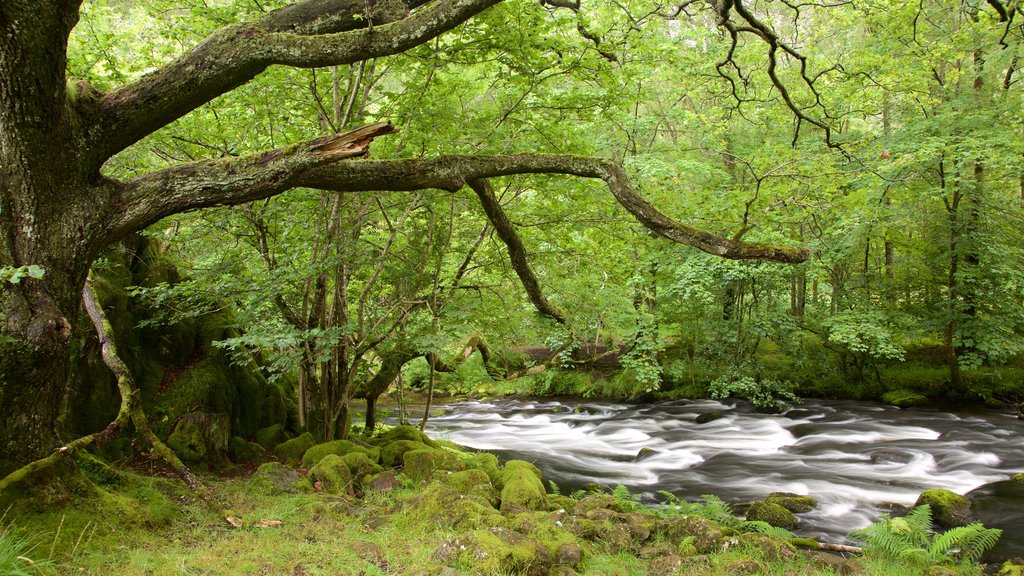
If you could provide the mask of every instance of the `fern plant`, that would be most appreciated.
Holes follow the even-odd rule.
[[[785,541],[789,541],[797,536],[790,531],[783,528],[774,526],[763,521],[755,521],[743,521],[739,526],[741,530],[749,532],[757,532]]]
[[[914,509],[905,517],[891,518],[886,515],[877,522],[851,533],[851,537],[864,542],[868,551],[893,559],[903,559],[930,564],[977,563],[984,553],[994,547],[1001,535],[1001,530],[988,528],[977,523],[951,529],[941,534],[931,533],[932,519],[930,506],[924,504]]]
[[[639,501],[640,496],[631,494],[626,486],[622,485],[617,485],[612,491],[611,496],[616,500],[618,504],[624,511],[631,512],[650,512],[650,510],[644,506]]]

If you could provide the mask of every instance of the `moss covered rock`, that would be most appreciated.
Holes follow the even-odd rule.
[[[788,529],[795,528],[798,522],[795,516],[789,510],[778,504],[763,502],[756,502],[747,510],[746,519],[752,521],[763,521],[773,526]]]
[[[276,423],[258,430],[254,436],[255,442],[263,447],[266,451],[272,451],[281,443],[292,438],[288,433],[283,423]]]
[[[765,502],[779,505],[794,513],[805,513],[810,511],[816,507],[818,503],[816,499],[810,496],[806,496],[785,492],[772,492],[765,500]]]
[[[621,512],[622,510],[620,503],[612,496],[608,494],[604,494],[592,493],[579,500],[572,509],[573,514],[582,516],[595,509],[606,509]]]
[[[443,449],[428,448],[424,449],[407,451],[403,456],[403,473],[410,478],[417,481],[424,481],[430,479],[436,471],[460,471],[465,469],[465,465],[459,456],[453,452]]]
[[[375,475],[383,470],[381,466],[371,459],[366,453],[358,452],[350,452],[341,456],[342,460],[352,473],[355,479],[360,479],[370,475]]]
[[[257,492],[269,495],[285,493],[297,493],[301,491],[301,481],[304,480],[296,471],[278,462],[270,462],[260,466],[249,480],[250,487]]]
[[[521,506],[529,510],[546,510],[548,505],[546,491],[542,482],[540,472],[534,465],[523,461],[513,460],[507,462],[501,474],[501,510],[505,511],[511,506]]]
[[[701,554],[713,553],[721,549],[725,539],[724,535],[720,526],[712,521],[696,516],[682,515],[667,518],[658,522],[655,528],[656,535],[678,547],[683,543],[687,541]]]
[[[499,494],[492,484],[486,473],[478,469],[452,472],[441,479],[443,483],[451,487],[460,494],[479,498],[487,502],[492,506],[497,507],[500,503]]]
[[[323,491],[332,494],[347,494],[353,489],[353,474],[340,455],[329,454],[324,457],[310,470],[309,477],[320,483]]]
[[[1024,483],[1024,472],[1020,473],[1019,473],[1012,476],[1011,479],[1015,481]]]
[[[313,436],[308,431],[293,439],[284,442],[278,445],[274,451],[276,457],[281,461],[292,466],[297,466],[301,463],[303,456],[308,449],[314,446],[315,442]]]
[[[945,489],[930,489],[921,493],[914,506],[916,507],[926,503],[930,506],[934,523],[944,528],[949,528],[971,524],[970,501],[965,497]]]
[[[211,414],[196,412],[190,412],[182,416],[176,424],[173,431],[167,440],[167,444],[183,461],[195,463],[202,462],[212,465],[222,464],[226,461],[230,434],[230,423],[226,414]]]
[[[349,453],[360,452],[364,454],[371,460],[375,462],[379,459],[380,450],[375,447],[370,448],[362,446],[348,440],[335,440],[314,445],[308,448],[304,453],[302,457],[302,466],[305,468],[310,468],[314,466],[324,457],[331,454],[339,456],[343,456]]]
[[[501,469],[499,461],[494,454],[485,452],[470,455],[464,459],[467,469],[479,469],[486,473],[492,483],[497,487],[500,477]]]
[[[383,466],[388,467],[398,467],[404,465],[404,457],[405,453],[416,450],[423,450],[431,447],[421,442],[412,440],[398,440],[382,446],[380,461]]]
[[[435,481],[427,486],[415,496],[406,501],[409,516],[413,520],[433,527],[440,526],[462,530],[483,528],[500,525],[504,518],[497,511],[485,501],[461,494],[448,485]]]
[[[780,539],[771,537],[765,534],[756,533],[750,533],[740,534],[737,538],[739,545],[755,553],[762,558],[771,562],[776,562],[788,560],[792,558],[796,555],[796,549],[788,543]]]
[[[463,562],[471,563],[480,574],[513,574],[527,576],[548,576],[553,563],[552,553],[532,538],[501,527],[493,527],[488,529],[474,530],[459,538],[445,542],[435,553],[434,557],[445,563]]]
[[[235,463],[249,463],[262,462],[267,459],[267,454],[261,445],[249,441],[237,436],[233,436],[229,442],[228,451],[231,458]]]
[[[380,434],[375,438],[371,440],[375,445],[382,446],[398,441],[405,440],[418,442],[432,448],[437,448],[441,447],[417,428],[412,426],[397,426],[386,431]]]

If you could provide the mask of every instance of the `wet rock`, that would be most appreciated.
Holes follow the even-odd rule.
[[[945,489],[932,489],[923,491],[915,503],[914,508],[926,503],[930,506],[934,523],[944,528],[949,528],[966,525],[972,522],[970,501],[965,497]]]
[[[805,513],[810,511],[816,507],[818,503],[816,499],[810,496],[796,494],[785,492],[772,492],[765,500],[765,502],[779,505],[794,513]]]
[[[1020,504],[1024,499],[1024,483],[1013,480],[1007,480],[984,485],[964,495],[971,503],[971,513],[975,520],[981,522],[985,527],[1002,529],[1004,537],[999,540],[994,548],[983,556],[983,561],[1000,562],[1012,558],[1024,557],[1024,542],[1019,538],[1007,537],[1024,533],[1024,508]],[[1024,561],[1022,561],[1020,572],[1024,576]]]
[[[913,455],[904,451],[893,449],[883,449],[872,453],[869,460],[870,464],[907,464],[913,459]]]
[[[640,449],[636,456],[633,459],[633,461],[638,462],[644,460],[653,456],[659,453],[658,451],[650,448],[645,447],[645,448]]]
[[[299,436],[277,445],[274,451],[275,455],[280,461],[292,466],[298,466],[301,462],[303,456],[307,450],[315,445],[315,441],[313,437],[308,431]]]
[[[749,508],[746,513],[746,519],[750,521],[763,521],[773,526],[788,529],[795,528],[798,522],[792,512],[780,505],[766,502],[755,502]]]
[[[809,410],[803,409],[791,409],[782,414],[787,418],[794,420],[802,419],[806,419],[812,417],[817,414]]]
[[[698,415],[694,421],[698,424],[704,424],[716,420],[723,418],[725,414],[715,411],[717,412],[711,412]]]

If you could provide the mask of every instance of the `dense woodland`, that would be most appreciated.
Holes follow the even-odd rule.
[[[835,1],[467,0],[197,0],[4,1],[0,8],[0,301],[7,320],[0,335],[0,474],[3,487],[79,448],[106,445],[132,427],[155,446],[172,445],[164,459],[196,489],[186,443],[170,439],[186,420],[227,413],[231,435],[247,439],[274,424],[321,441],[347,437],[359,418],[350,403],[364,397],[367,432],[377,426],[375,403],[380,394],[560,395],[640,399],[738,396],[768,410],[798,396],[875,399],[903,406],[925,404],[1014,406],[1024,402],[1024,9],[1018,0]]]

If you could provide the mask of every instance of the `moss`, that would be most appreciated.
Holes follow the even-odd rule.
[[[228,450],[232,460],[237,463],[243,463],[262,462],[266,460],[267,456],[265,451],[261,445],[251,442],[249,442],[242,438],[234,435],[229,442]]]
[[[297,485],[303,478],[294,470],[278,462],[270,462],[260,466],[249,480],[249,488],[257,493],[269,495],[284,493],[295,493],[299,492]]]
[[[796,547],[813,550],[817,550],[820,546],[819,542],[811,538],[796,537],[798,538],[792,538],[787,541],[791,544]]]
[[[353,474],[340,455],[328,454],[321,459],[310,471],[309,477],[320,483],[324,491],[330,494],[347,494],[353,489]]]
[[[501,510],[505,511],[510,505],[522,506],[530,510],[547,510],[546,492],[538,470],[531,464],[521,461],[512,460],[507,463],[501,475]]]
[[[213,465],[219,465],[225,463],[228,449],[228,442],[230,431],[227,415],[221,414],[212,414],[192,412],[183,415],[177,422],[173,431],[167,439],[167,445],[185,462],[190,462],[194,463],[203,462]]]
[[[419,442],[433,448],[439,447],[437,443],[432,440],[417,428],[412,426],[400,426],[389,429],[370,441],[380,446],[383,446],[397,441],[404,440]]]
[[[465,469],[463,462],[456,454],[447,450],[428,448],[427,449],[413,450],[404,453],[403,458],[404,465],[403,473],[411,479],[419,481],[427,480],[432,477],[435,471],[459,471]]]
[[[1012,476],[1011,479],[1018,482],[1024,482],[1024,472],[1020,473],[1019,473]]]
[[[496,456],[490,453],[477,453],[469,456],[464,459],[467,469],[477,469],[486,473],[492,483],[496,486],[498,481],[500,481],[500,472],[501,474],[500,464]]]
[[[794,513],[805,513],[810,511],[816,507],[818,503],[816,499],[810,496],[804,496],[796,494],[783,492],[775,492],[768,495],[764,502],[777,504]]]
[[[576,505],[577,501],[570,497],[559,494],[548,494],[548,509],[551,511],[559,511],[559,510],[567,512],[572,510],[575,505]]]
[[[793,513],[780,505],[766,502],[756,502],[747,510],[746,519],[752,521],[763,521],[773,526],[789,529],[794,528],[798,522]]]
[[[354,478],[359,479],[369,475],[377,474],[384,469],[380,466],[365,453],[361,452],[350,452],[341,456],[342,460],[352,473]]]
[[[921,493],[914,506],[919,506],[927,503],[931,509],[933,521],[938,525],[945,528],[951,528],[971,523],[970,501],[965,497],[945,489],[930,489]]]
[[[478,499],[460,494],[451,487],[436,481],[426,486],[421,492],[406,501],[409,516],[414,521],[427,526],[457,529],[473,529],[499,525],[502,521],[502,517],[495,509],[485,502]]]
[[[586,496],[577,502],[572,509],[574,515],[584,515],[591,510],[600,509],[605,509],[614,510],[618,512],[622,511],[621,505],[613,496],[606,494],[595,494],[597,493]]]
[[[887,403],[902,408],[924,405],[928,403],[928,399],[924,396],[916,392],[905,389],[901,389],[883,393],[882,400]]]
[[[277,446],[274,451],[276,457],[281,461],[289,465],[294,466],[299,465],[302,460],[303,456],[308,449],[314,446],[315,442],[313,436],[308,432],[306,432],[295,438],[282,443]]]
[[[431,448],[424,443],[412,440],[397,440],[382,446],[381,452],[381,464],[386,467],[393,467],[402,466],[404,462],[404,453],[411,451]]]
[[[663,520],[656,525],[655,530],[656,535],[667,540],[675,546],[679,546],[685,542],[689,542],[699,553],[705,554],[715,552],[721,548],[725,538],[721,528],[718,524],[701,517],[684,515],[671,517]]]
[[[354,452],[359,452],[367,455],[369,459],[375,462],[379,459],[380,451],[378,448],[368,448],[358,445],[353,442],[346,440],[335,440],[314,445],[307,449],[302,457],[302,466],[305,468],[310,468],[315,465],[324,457],[331,454],[341,456]]]
[[[290,436],[285,429],[284,423],[276,423],[269,426],[262,428],[255,433],[254,437],[256,442],[268,451],[273,451],[277,445],[290,439]]]
[[[528,576],[548,576],[553,560],[551,553],[534,539],[501,527],[493,527],[488,529],[475,530],[457,539],[445,542],[435,555],[444,562],[451,563],[458,561],[473,567],[474,571],[481,574],[514,574]]]
[[[791,559],[796,555],[796,551],[794,547],[785,541],[760,533],[746,533],[740,535],[737,539],[739,544],[745,548],[754,552],[760,557],[771,562],[777,562]]]
[[[453,472],[440,479],[443,483],[451,487],[460,494],[479,498],[487,502],[492,506],[497,507],[500,503],[499,494],[492,484],[488,476],[481,470],[472,469]]]

